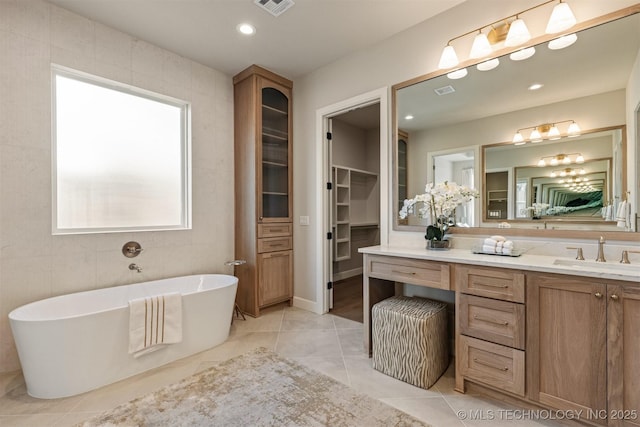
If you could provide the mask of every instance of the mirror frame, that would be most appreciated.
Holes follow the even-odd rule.
[[[395,209],[399,204],[397,186],[398,188],[398,174],[397,141],[399,136],[397,110],[397,94],[398,90],[447,74],[448,70],[439,70],[398,83],[391,87],[392,125],[392,171],[391,204],[392,210],[391,215],[393,231],[407,231],[424,232],[425,226],[399,225],[399,219]],[[625,241],[637,241],[639,229],[634,232],[618,231],[604,231],[539,229],[527,228],[509,228],[509,235],[523,237],[590,239],[597,239],[601,236],[612,240]],[[531,39],[530,45],[536,45],[547,42],[560,36],[584,30],[629,16],[640,13],[640,3],[577,24],[573,27],[560,33],[551,35],[544,34]],[[449,234],[465,236],[488,235],[500,233],[504,233],[505,229],[494,227],[479,227],[461,228],[453,227],[449,229]],[[498,57],[509,54],[521,48],[520,46],[513,48],[503,48],[496,51],[494,56]],[[484,60],[467,59],[459,64],[457,68],[465,68],[478,64]],[[480,163],[482,170],[482,179],[484,187],[484,150],[481,146],[480,153]],[[483,197],[481,204],[484,208],[485,202]],[[626,162],[623,167],[626,174]],[[571,224],[578,223],[571,220]],[[561,224],[561,220],[555,223]]]

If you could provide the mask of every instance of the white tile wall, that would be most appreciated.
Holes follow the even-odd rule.
[[[222,263],[233,258],[233,89],[231,77],[148,43],[40,0],[1,0],[0,5],[0,137],[0,372],[18,369],[19,365],[7,317],[11,310],[26,303],[51,296],[166,277],[200,273],[231,273]],[[193,207],[193,231],[137,232],[62,236],[51,236],[51,87],[50,66],[51,62],[190,101],[192,105]],[[140,242],[145,251],[134,260],[123,257],[121,246],[131,240]],[[127,267],[133,260],[143,268],[142,273],[132,272]]]

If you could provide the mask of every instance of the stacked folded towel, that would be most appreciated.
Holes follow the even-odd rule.
[[[502,236],[492,236],[483,240],[482,252],[489,253],[494,253],[498,254],[511,255],[513,248],[513,242],[509,240]]]

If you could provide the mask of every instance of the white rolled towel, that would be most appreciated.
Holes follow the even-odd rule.
[[[495,240],[491,238],[485,238],[483,244],[486,245],[497,245],[500,241]]]
[[[482,250],[482,252],[489,253],[497,253],[496,247],[491,245],[483,245]]]
[[[509,249],[513,248],[513,241],[508,240],[502,243],[504,244],[502,245],[503,249],[505,249],[509,248]]]

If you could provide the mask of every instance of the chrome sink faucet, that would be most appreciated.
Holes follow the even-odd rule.
[[[606,260],[604,254],[604,244],[606,241],[604,237],[605,236],[600,236],[599,240],[598,241],[598,249],[597,256],[595,261],[598,262],[606,262]]]

